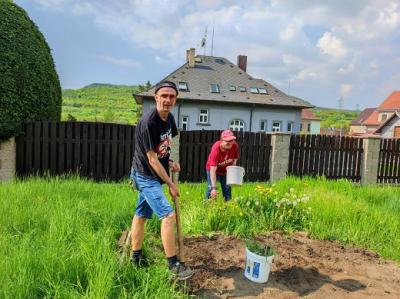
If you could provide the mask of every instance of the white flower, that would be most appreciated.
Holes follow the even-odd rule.
[[[291,194],[292,193],[294,192],[294,188],[290,188],[289,190]]]

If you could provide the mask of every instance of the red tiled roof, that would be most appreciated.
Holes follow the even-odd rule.
[[[393,91],[380,105],[378,108],[378,110],[400,110],[400,91]]]
[[[316,116],[315,115],[310,109],[302,109],[301,115],[301,119],[312,120],[322,120]]]
[[[378,120],[379,113],[376,109],[375,112],[374,110],[366,120],[361,123],[364,125],[378,125],[380,124]]]
[[[358,116],[358,117],[351,122],[351,125],[362,125],[364,121],[370,117],[372,113],[377,109],[375,108],[365,108]]]

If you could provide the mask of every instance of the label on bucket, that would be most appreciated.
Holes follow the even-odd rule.
[[[260,268],[260,263],[256,262],[254,262],[253,267],[253,271],[252,276],[256,278],[260,277],[259,276]]]

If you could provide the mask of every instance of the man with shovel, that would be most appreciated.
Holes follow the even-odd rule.
[[[206,165],[207,178],[207,182],[206,199],[215,199],[218,194],[216,184],[218,179],[220,182],[222,191],[225,201],[231,200],[231,187],[226,184],[226,166],[235,166],[239,157],[239,148],[236,142],[236,138],[231,130],[224,130],[221,134],[220,140],[214,143],[211,149]]]
[[[155,86],[155,94],[156,108],[143,115],[136,127],[135,136],[135,150],[133,158],[131,177],[138,190],[138,203],[132,223],[131,234],[132,262],[137,266],[145,266],[147,261],[142,252],[145,224],[146,220],[152,218],[153,211],[161,221],[161,237],[170,270],[178,280],[185,280],[193,276],[193,271],[180,262],[176,254],[175,235],[174,229],[176,216],[174,211],[162,190],[163,182],[168,185],[170,195],[175,200],[179,195],[179,191],[176,185],[169,176],[169,167],[175,172],[180,170],[180,164],[170,160],[170,140],[178,134],[174,118],[171,112],[176,102],[178,90],[174,82],[162,81]]]

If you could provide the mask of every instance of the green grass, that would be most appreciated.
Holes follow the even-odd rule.
[[[315,115],[321,119],[321,128],[334,128],[338,129],[343,128],[346,132],[349,131],[351,121],[355,119],[359,115],[360,111],[355,111],[339,109],[319,108],[312,108]]]
[[[78,121],[88,121],[111,122],[125,124],[135,124],[137,120],[136,112],[138,107],[133,98],[132,94],[138,92],[138,86],[113,85],[103,84],[94,84],[83,88],[74,90],[71,89],[63,90],[62,116],[62,120],[68,120],[68,118],[72,116]]]
[[[129,188],[127,183],[96,183],[77,178],[33,178],[26,180],[0,184],[0,298],[38,298],[49,297],[72,298],[80,297],[99,298],[182,298],[187,296],[169,280],[161,243],[159,238],[160,222],[153,218],[146,226],[145,251],[152,261],[150,269],[134,269],[126,259],[121,264],[116,248],[116,241],[121,231],[129,227],[135,204],[136,194]],[[304,179],[286,178],[275,185],[248,183],[233,190],[233,200],[228,203],[222,201],[203,203],[204,184],[180,184],[181,196],[182,225],[185,235],[212,234],[216,231],[247,237],[274,229],[280,229],[289,232],[296,230],[308,230],[314,238],[337,240],[376,251],[384,257],[400,261],[400,188],[375,186],[361,187],[346,181],[327,181],[323,179]],[[276,206],[283,198],[296,199],[304,198],[303,194],[309,195],[310,200],[296,205]]]

